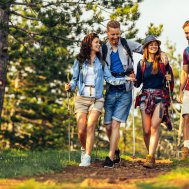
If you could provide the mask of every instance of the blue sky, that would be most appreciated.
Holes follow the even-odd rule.
[[[139,28],[139,31],[138,36],[144,38],[144,35],[150,22],[154,23],[156,25],[163,24],[164,26],[163,32],[161,36],[159,38],[162,42],[163,45],[168,38],[171,42],[176,44],[177,51],[177,55],[179,52],[181,55],[184,49],[187,45],[187,41],[185,38],[184,33],[182,27],[183,23],[187,20],[189,20],[189,0],[145,0],[140,4],[139,8],[141,15],[138,22],[137,23],[137,28]]]

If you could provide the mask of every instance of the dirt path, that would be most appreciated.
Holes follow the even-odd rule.
[[[102,166],[102,162],[95,162],[89,167],[69,166],[64,169],[61,173],[57,173],[52,175],[47,175],[36,178],[37,181],[44,182],[48,180],[53,182],[60,183],[64,182],[67,183],[71,183],[79,184],[80,182],[80,186],[87,186],[91,187],[90,186],[98,188],[125,188],[126,185],[128,189],[129,188],[135,188],[134,185],[135,182],[144,180],[147,178],[152,178],[165,173],[169,171],[173,168],[171,161],[167,160],[161,161],[157,161],[156,167],[153,169],[147,169],[142,166],[144,160],[136,160],[130,161],[122,160],[121,164],[113,169],[109,168],[103,168]]]
[[[142,166],[144,160],[136,160],[130,161],[122,160],[121,164],[113,169],[107,168],[103,168],[101,161],[97,162],[93,162],[90,167],[68,166],[60,173],[49,174],[36,177],[34,178],[38,182],[47,184],[50,183],[54,183],[63,186],[59,188],[91,188],[89,187],[98,188],[121,188],[136,189],[137,187],[136,183],[152,179],[160,175],[164,174],[174,168],[172,162],[168,160],[161,160],[157,161],[156,167],[153,169],[147,169]],[[0,189],[6,189],[12,187],[8,187],[8,183],[14,182],[18,184],[30,178],[21,178],[23,179],[18,179],[7,182],[8,181],[4,182],[4,186],[1,182],[0,185]]]

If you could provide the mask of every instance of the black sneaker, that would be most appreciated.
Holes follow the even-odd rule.
[[[115,150],[115,157],[113,161],[114,164],[119,164],[121,161],[120,154],[120,150],[118,149],[119,150]]]
[[[103,162],[103,167],[109,168],[113,168],[114,166],[114,164],[112,160],[107,156],[105,159],[104,164]]]

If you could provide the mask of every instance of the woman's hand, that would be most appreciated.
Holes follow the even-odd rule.
[[[171,81],[171,74],[166,74],[165,77],[166,77],[166,81]]]
[[[137,81],[134,73],[131,74],[127,77],[126,78],[127,82],[128,81],[136,82]]]
[[[161,61],[165,64],[163,65],[167,65],[169,61],[167,55],[165,54],[166,53],[161,51],[160,55]]]
[[[70,83],[66,83],[65,86],[65,90],[68,91],[71,87]]]

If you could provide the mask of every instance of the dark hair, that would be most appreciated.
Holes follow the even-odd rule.
[[[120,28],[120,23],[119,22],[115,20],[112,20],[108,22],[107,25],[107,30],[108,32],[109,28]]]
[[[84,63],[86,59],[90,60],[90,56],[91,50],[92,42],[95,38],[99,38],[99,36],[95,33],[91,33],[86,36],[84,38],[81,43],[81,46],[79,54],[76,56],[77,60],[81,63]],[[99,60],[101,60],[101,56],[100,52],[97,52],[96,55],[97,56]]]
[[[189,20],[185,21],[184,26],[183,24],[183,29],[187,26],[189,26]]]

